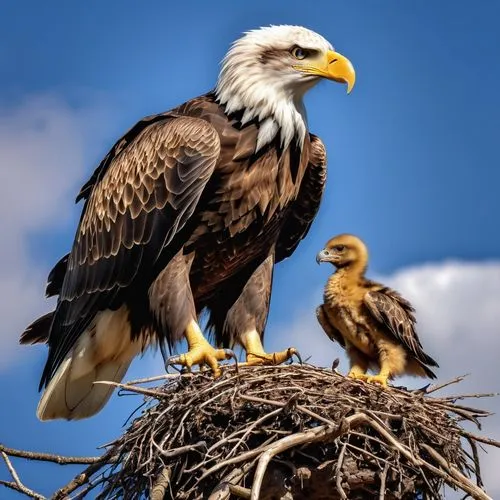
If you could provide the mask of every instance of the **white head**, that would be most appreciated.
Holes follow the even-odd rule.
[[[320,35],[304,27],[283,25],[266,27],[248,32],[233,44],[223,61],[216,88],[217,101],[226,106],[226,113],[244,110],[242,122],[246,123],[257,117],[260,123],[257,150],[271,141],[279,131],[283,147],[287,147],[294,138],[302,146],[306,131],[306,117],[302,99],[304,94],[322,78],[347,83],[349,92],[355,83],[355,72],[349,60],[334,51],[330,43]]]

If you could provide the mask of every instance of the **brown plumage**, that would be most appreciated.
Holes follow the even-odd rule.
[[[208,364],[216,375],[221,372],[217,363],[233,353],[212,347],[199,329],[198,318],[203,310],[209,311],[209,325],[220,348],[242,344],[250,364],[283,362],[295,351],[291,349],[268,355],[261,344],[268,313],[274,264],[290,256],[309,229],[319,207],[326,176],[326,152],[320,139],[306,131],[300,98],[321,76],[354,84],[353,67],[320,36],[303,28],[273,27],[251,33],[236,44],[226,59],[215,91],[189,101],[174,110],[142,119],[115,144],[76,198],[85,202],[71,252],[57,263],[48,280],[47,295],[59,295],[56,310],[31,324],[21,337],[21,343],[47,342],[50,350],[39,387],[46,387],[37,411],[40,419],[87,417],[99,411],[111,394],[110,386],[93,383],[100,380],[121,380],[134,356],[151,343],[172,346],[185,337],[190,351],[169,360],[189,367],[194,364]],[[298,61],[290,50],[299,43],[312,45],[310,60]],[[277,47],[277,58],[262,62],[260,51]],[[290,91],[297,91],[298,99],[289,100]]]
[[[352,365],[348,376],[386,385],[388,380],[403,374],[435,378],[435,374],[430,370],[429,366],[438,366],[436,362],[424,352],[415,328],[414,310],[410,303],[395,291],[381,284],[369,280],[364,277],[368,261],[368,253],[365,245],[359,238],[344,233],[329,240],[325,247],[317,256],[318,263],[328,262],[336,266],[336,272],[329,278],[324,291],[324,303],[316,309],[317,318],[327,335],[345,349]],[[366,375],[368,368],[378,368],[379,374],[372,376]]]

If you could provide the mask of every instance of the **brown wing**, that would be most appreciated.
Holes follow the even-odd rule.
[[[385,331],[399,342],[421,363],[432,366],[438,366],[435,360],[429,356],[424,352],[415,328],[416,321],[414,315],[414,310],[410,303],[403,298],[395,291],[387,287],[380,287],[380,289],[367,292],[364,297],[364,303],[375,320],[385,327]]]
[[[331,323],[325,310],[325,305],[317,306],[316,314],[318,321],[322,327],[325,332],[331,340],[338,342],[345,350],[345,341],[340,331],[334,327],[332,323]]]
[[[54,310],[44,315],[31,323],[20,336],[20,344],[29,344],[44,343],[48,341],[52,321],[54,314]],[[69,254],[67,254],[59,260],[50,272],[47,280],[46,291],[46,297],[58,296],[61,291],[62,285],[67,268],[67,263]]]
[[[317,136],[310,133],[311,147],[309,164],[302,181],[298,197],[293,206],[289,216],[283,228],[280,233],[280,237],[276,249],[276,262],[279,262],[290,256],[295,251],[301,240],[305,238],[318,211],[322,197],[326,181],[326,150],[322,142]]]
[[[47,382],[98,311],[116,305],[118,298],[134,280],[153,281],[156,260],[174,253],[184,242],[174,240],[193,214],[205,186],[212,174],[220,153],[220,141],[214,128],[205,121],[194,118],[165,116],[159,121],[150,120],[149,125],[144,127],[135,126],[138,135],[134,138],[128,134],[127,143],[120,148],[121,141],[112,149],[114,156],[108,156],[81,194],[86,200],[79,226],[70,255],[49,337],[49,356],[42,377],[41,385]]]

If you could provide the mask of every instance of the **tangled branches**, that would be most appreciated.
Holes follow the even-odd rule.
[[[101,498],[203,499],[222,500],[231,498],[350,499],[374,498],[385,499],[413,499],[424,492],[427,498],[440,498],[444,483],[477,499],[490,499],[482,487],[477,447],[480,443],[500,446],[498,442],[468,433],[460,424],[465,420],[479,425],[479,418],[488,416],[488,412],[456,404],[463,396],[437,398],[429,395],[438,388],[412,392],[395,388],[385,389],[349,379],[331,371],[307,365],[244,368],[237,372],[233,367],[225,369],[223,376],[215,380],[206,372],[169,378],[161,387],[145,388],[138,381],[120,386],[122,391],[139,393],[146,397],[147,404],[125,433],[110,446],[103,457],[89,459],[89,467],[52,498],[66,498],[78,492],[79,499],[91,492]],[[1,455],[15,455],[4,448]]]

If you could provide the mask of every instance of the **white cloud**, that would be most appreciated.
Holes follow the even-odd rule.
[[[452,261],[405,268],[392,275],[377,279],[399,291],[412,302],[417,311],[418,329],[425,350],[441,364],[436,374],[441,382],[466,373],[472,374],[464,382],[450,388],[449,393],[486,392],[500,392],[500,381],[498,366],[498,358],[500,350],[500,261],[471,263]],[[329,340],[317,323],[314,312],[316,307],[322,300],[322,290],[317,290],[310,303],[286,324],[276,325],[275,334],[270,336],[269,348],[281,349],[285,331],[288,344],[296,346],[304,356],[311,356],[310,362],[328,367],[337,356],[341,359],[340,371],[345,372],[348,368],[346,359],[341,348]],[[500,449],[489,449],[488,455],[482,454],[483,480],[493,497],[500,495],[500,477],[497,472],[500,467]],[[483,432],[500,440],[500,417],[495,415],[485,420]],[[500,397],[489,400],[474,400],[472,404],[500,413]],[[401,383],[413,387],[423,386],[427,381],[404,378]]]
[[[73,212],[73,201],[80,183],[91,168],[89,154],[90,136],[98,133],[106,113],[101,103],[96,101],[84,108],[75,109],[55,97],[45,95],[29,98],[16,108],[0,109],[0,209],[1,217],[0,230],[2,234],[0,268],[0,318],[0,369],[6,368],[21,350],[18,346],[18,337],[24,327],[40,313],[45,312],[48,306],[44,298],[44,286],[48,269],[41,266],[29,255],[28,240],[30,234],[57,227],[67,222]]]

